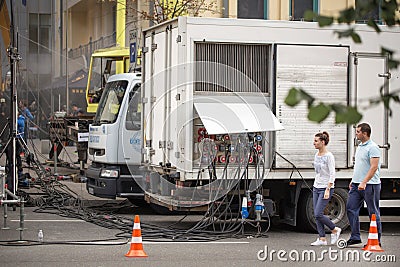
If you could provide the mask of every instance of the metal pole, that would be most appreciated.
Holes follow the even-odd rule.
[[[7,211],[8,207],[7,203],[4,203],[4,210],[3,221],[3,225],[2,229],[5,230],[11,229],[7,226],[7,218],[8,216]]]
[[[57,138],[54,142],[54,145],[53,150],[54,148],[53,152],[54,150],[53,156],[54,154],[54,174],[57,174],[57,166],[58,162],[57,164],[58,159],[57,150]]]
[[[39,63],[40,44],[41,44],[40,35],[39,31],[41,26],[40,17],[39,10],[40,12],[40,1],[37,1],[37,21],[38,25],[37,30],[37,41],[38,39],[37,48],[37,63]],[[39,68],[38,66],[37,73],[37,110],[36,119],[35,117],[37,125],[39,125],[40,121],[38,114],[40,114],[40,90],[39,86],[40,86],[39,78],[40,78],[39,72]],[[26,135],[29,133],[29,129],[27,127],[27,133],[25,133],[26,137],[26,138],[31,137]],[[28,105],[28,97],[26,100]],[[28,122],[29,118],[25,121]]]
[[[13,1],[10,1],[10,15],[11,19],[10,24],[10,29],[11,41],[10,45],[8,49],[8,55],[10,59],[11,77],[10,91],[11,95],[11,108],[10,112],[11,118],[10,126],[12,142],[11,141],[12,147],[12,165],[10,169],[10,174],[12,178],[12,184],[13,188],[12,188],[14,195],[16,192],[16,139],[17,127],[16,129],[17,121],[17,103],[16,80],[16,65],[17,65],[15,61],[19,59],[19,56],[17,52],[17,48],[15,46],[15,39],[14,18]]]
[[[59,27],[60,31],[60,77],[62,77],[63,71],[62,57],[63,51],[63,5],[63,0],[59,0],[60,10],[59,9],[60,15],[60,23]]]
[[[68,6],[68,0],[65,0],[66,8],[66,13],[65,17],[66,21],[66,29],[65,34],[66,46],[65,44],[66,50],[66,89],[66,109],[67,115],[69,112],[69,105],[70,107],[69,100],[69,90],[68,85],[69,87],[68,80],[68,32],[69,28],[68,21],[69,17]]]
[[[23,197],[21,197],[20,202],[20,226],[18,230],[20,231],[20,241],[24,240],[23,239],[23,232],[25,228],[24,227],[24,216],[25,218],[24,209],[24,201]]]

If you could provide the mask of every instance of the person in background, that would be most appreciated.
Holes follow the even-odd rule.
[[[31,113],[33,117],[37,117],[37,105],[35,100],[33,100],[29,106],[29,110]]]
[[[27,102],[25,101],[20,101],[19,104],[19,106],[21,113],[25,118],[25,128],[23,132],[24,132],[24,136],[23,138],[26,143],[26,141],[28,136],[29,126],[29,125],[31,121],[33,122],[34,117],[27,106]]]
[[[381,152],[377,144],[370,139],[371,133],[371,128],[369,124],[365,123],[361,123],[356,128],[356,138],[361,142],[356,149],[354,171],[352,180],[349,186],[349,196],[347,202],[347,214],[351,229],[351,235],[346,245],[349,246],[362,243],[360,235],[360,231],[359,212],[365,201],[370,219],[373,213],[376,215],[376,220],[379,244],[381,243],[382,226],[381,225],[379,204],[381,187],[380,174],[380,164]]]
[[[336,243],[339,238],[341,232],[341,228],[335,226],[335,225],[328,217],[324,215],[324,211],[334,191],[335,173],[335,160],[333,154],[326,149],[329,142],[329,135],[325,130],[324,132],[315,134],[314,141],[314,147],[318,150],[315,155],[314,160],[315,178],[313,186],[313,201],[314,215],[316,220],[316,224],[319,237],[315,242],[311,243],[312,246],[316,246],[327,245],[327,240],[325,236],[325,225],[331,230],[331,238],[330,242],[332,245]]]
[[[17,166],[19,177],[22,173],[22,165],[21,154],[23,151],[23,145],[22,141],[25,137],[25,132],[26,126],[25,128],[26,121],[26,117],[20,112],[19,111],[17,122],[17,127],[16,146],[16,152]]]
[[[82,111],[81,108],[78,107],[77,104],[73,103],[72,105],[72,109],[71,116],[78,116],[81,111]]]

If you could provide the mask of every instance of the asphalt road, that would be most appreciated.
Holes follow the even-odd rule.
[[[364,255],[360,247],[340,249],[335,246],[313,247],[309,245],[318,236],[314,233],[303,233],[285,225],[272,226],[266,233],[268,223],[261,224],[262,237],[257,235],[257,229],[248,222],[243,232],[235,230],[219,239],[215,234],[203,231],[187,234],[181,229],[192,229],[201,222],[210,222],[210,218],[204,218],[202,214],[190,215],[175,215],[163,216],[155,214],[149,207],[136,207],[122,199],[106,200],[91,196],[86,191],[84,183],[77,183],[67,180],[57,185],[62,192],[71,194],[75,197],[69,201],[65,195],[56,190],[55,199],[51,199],[42,192],[33,188],[27,190],[36,201],[34,206],[24,208],[24,230],[20,232],[20,208],[7,207],[7,225],[10,229],[0,229],[0,266],[175,266],[286,266],[294,264],[302,266],[400,266],[400,224],[396,212],[389,212],[383,216],[383,235],[382,240],[384,252]],[[123,256],[129,251],[134,215],[140,215],[144,251],[148,254],[148,258],[128,258]],[[60,157],[66,161],[73,162],[78,158],[73,147],[68,147]],[[72,168],[67,166],[58,168],[58,174],[67,176],[79,172],[78,167]],[[369,225],[365,216],[362,225],[362,234],[363,242],[367,242]],[[0,227],[4,227],[4,208],[0,206]],[[43,229],[44,243],[38,243],[38,230]],[[349,238],[349,231],[345,230],[340,238]],[[214,223],[216,231],[226,225]],[[24,170],[33,174],[33,169]],[[38,206],[46,207],[41,210]],[[207,227],[211,232],[213,228]]]
[[[308,245],[318,236],[312,233],[302,233],[284,225],[272,226],[264,236],[256,237],[256,229],[248,224],[243,234],[210,242],[214,235],[204,235],[207,240],[194,242],[191,235],[187,241],[181,240],[177,242],[171,239],[173,229],[188,229],[203,219],[201,214],[185,216],[181,215],[162,216],[155,214],[147,207],[136,207],[120,199],[108,201],[87,195],[83,183],[63,182],[75,191],[81,200],[81,206],[49,208],[41,210],[36,207],[25,207],[25,223],[21,241],[19,228],[20,208],[14,211],[9,206],[7,222],[10,229],[0,229],[0,266],[163,266],[286,266],[295,262],[301,266],[325,265],[330,266],[399,266],[400,256],[400,223],[384,222],[384,235],[382,239],[384,252],[363,256],[361,248],[340,249],[335,246],[319,247],[312,247]],[[148,254],[148,258],[128,258],[123,255],[128,252],[132,223],[134,215],[140,215],[144,251]],[[93,223],[94,218],[101,218],[103,226],[109,226],[103,221],[120,219],[119,225],[125,225],[125,230],[103,227]],[[362,241],[367,242],[369,223],[362,223]],[[39,228],[44,231],[44,243],[37,243]],[[67,210],[72,217],[64,217],[56,213]],[[77,218],[76,214],[90,214],[82,216],[93,222],[88,222]],[[4,208],[0,210],[2,228],[4,225]],[[347,229],[341,236],[346,239],[350,236]],[[261,227],[264,232],[268,226],[265,222]],[[375,262],[378,260],[392,261],[387,263]]]

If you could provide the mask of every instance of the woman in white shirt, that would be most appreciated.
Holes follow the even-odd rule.
[[[317,133],[314,138],[314,147],[319,150],[315,155],[314,161],[315,177],[313,188],[313,202],[314,214],[319,237],[315,242],[311,243],[312,246],[316,246],[327,245],[327,240],[325,236],[325,224],[331,231],[331,245],[336,244],[342,230],[334,224],[328,217],[324,215],[324,211],[334,191],[335,173],[335,160],[333,154],[326,149],[329,142],[329,134],[325,131],[321,133]]]

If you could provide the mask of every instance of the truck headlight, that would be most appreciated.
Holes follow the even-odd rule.
[[[101,170],[100,176],[102,177],[113,178],[117,178],[119,176],[119,172],[118,170],[114,170],[105,169]]]

